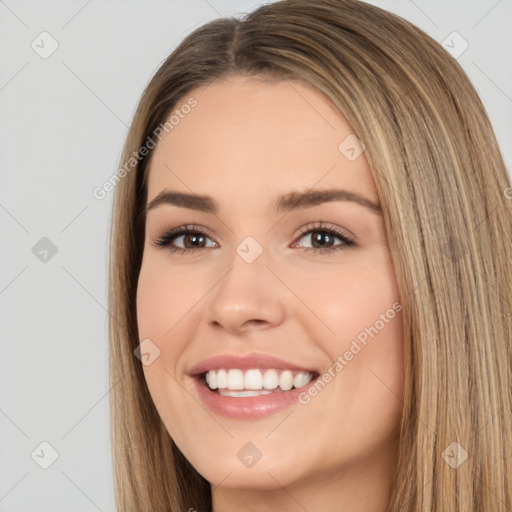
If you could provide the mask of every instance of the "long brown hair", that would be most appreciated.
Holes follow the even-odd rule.
[[[157,71],[144,92],[129,131],[121,163],[137,156],[129,170],[118,174],[112,217],[109,278],[111,417],[116,499],[119,512],[211,509],[211,485],[187,462],[168,434],[151,400],[139,359],[133,355],[138,343],[136,292],[144,242],[146,187],[151,151],[143,158],[140,151],[181,101],[186,100],[196,88],[228,75],[245,75],[264,80],[299,80],[317,88],[343,113],[363,143],[382,207],[386,231],[403,305],[405,361],[406,368],[399,459],[389,511],[435,512],[471,511],[504,512],[512,510],[512,305],[512,201],[509,194],[510,181],[493,131],[479,97],[459,64],[433,39],[402,18],[357,0],[287,0],[262,6],[245,17],[220,19],[206,24],[187,36]],[[468,457],[457,467],[448,459]]]

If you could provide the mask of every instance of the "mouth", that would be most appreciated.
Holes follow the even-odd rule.
[[[283,393],[303,388],[317,378],[320,374],[310,371],[298,371],[275,368],[255,368],[249,369],[225,368],[207,370],[197,376],[200,381],[208,390],[219,395],[234,398],[255,397],[277,393]]]
[[[191,376],[199,399],[214,414],[237,420],[255,420],[267,417],[290,407],[298,405],[301,395],[308,386],[313,384],[319,376],[318,372],[271,368],[251,368],[244,370],[237,368],[219,368],[206,371]]]
[[[265,417],[300,403],[300,397],[308,385],[312,385],[320,376],[317,370],[307,366],[268,354],[254,353],[243,355],[227,353],[214,356],[200,362],[188,370],[188,375],[192,381],[199,400],[213,413],[234,419],[251,420]]]

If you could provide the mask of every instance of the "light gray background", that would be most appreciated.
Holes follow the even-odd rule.
[[[112,511],[114,507],[109,438],[107,324],[107,249],[112,193],[102,200],[95,199],[91,193],[116,171],[127,129],[145,84],[184,35],[211,19],[251,10],[262,2],[245,0],[136,1],[0,1],[0,218],[2,250],[0,254],[0,512]],[[413,0],[376,0],[371,2],[403,16],[441,42],[456,30],[470,45],[458,58],[483,98],[507,162],[512,162],[512,92],[511,45],[512,0]],[[33,40],[39,52],[51,50],[51,38],[39,35],[45,30],[59,43],[56,52],[44,59],[31,47]],[[40,238],[47,237],[58,248],[55,255],[45,253]],[[52,450],[41,442],[48,442],[59,455],[46,470],[39,465],[52,462]]]

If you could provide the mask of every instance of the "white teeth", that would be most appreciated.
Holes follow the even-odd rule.
[[[274,389],[278,387],[279,383],[278,375],[275,369],[270,369],[265,372],[265,373],[263,377],[263,387],[266,389]]]
[[[225,389],[228,385],[228,381],[227,374],[226,370],[225,370],[220,369],[217,373],[217,387],[220,389]]]
[[[301,372],[301,373],[296,374],[293,380],[293,386],[296,388],[300,388],[308,384],[311,379],[310,374]]]
[[[287,391],[293,388],[300,388],[308,384],[313,379],[313,373],[307,372],[294,372],[290,370],[262,369],[250,369],[245,371],[238,369],[221,369],[217,370],[210,370],[206,373],[205,377],[208,387],[212,390],[218,389],[219,394],[227,396],[257,396],[271,393],[272,390],[279,391]]]
[[[262,386],[263,378],[260,371],[256,369],[251,369],[246,372],[244,379],[245,389],[248,390],[261,390]]]
[[[292,372],[288,370],[284,370],[281,374],[279,378],[279,385],[281,389],[285,391],[290,390],[293,386],[293,381],[294,383]]]
[[[228,383],[227,388],[231,390],[244,390],[244,375],[242,371],[237,369],[230,369],[228,372],[228,377],[227,379]]]
[[[224,390],[220,390],[219,393],[220,394],[224,396],[239,397],[248,397],[259,396],[269,394],[273,393],[272,392],[267,390],[263,390],[253,391],[249,390],[245,391],[236,391]]]
[[[209,371],[206,375],[206,379],[210,389],[217,389],[217,373],[213,371]]]

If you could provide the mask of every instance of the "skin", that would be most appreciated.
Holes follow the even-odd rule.
[[[397,313],[307,405],[296,404],[262,419],[251,420],[232,419],[214,414],[202,404],[187,370],[201,361],[217,354],[270,354],[306,367],[327,371],[366,327],[372,326],[400,298],[381,214],[349,201],[334,201],[277,215],[272,209],[277,196],[295,190],[343,188],[378,203],[377,191],[364,153],[352,162],[337,147],[353,131],[345,118],[315,89],[296,81],[265,82],[237,75],[195,90],[190,94],[199,104],[157,144],[149,170],[148,203],[164,189],[211,195],[220,207],[216,215],[167,204],[148,211],[144,252],[137,293],[137,311],[140,340],[148,338],[160,348],[160,356],[143,369],[153,401],[172,438],[197,471],[213,485],[213,511],[323,510],[378,512],[387,510],[396,459],[403,379],[403,338],[401,313]],[[322,221],[343,231],[357,243],[340,251],[313,253],[313,233],[301,234],[301,228]],[[209,236],[198,245],[188,242],[189,253],[172,252],[153,243],[168,230],[185,224],[195,224],[206,230]],[[236,247],[249,235],[263,247],[263,253],[250,265],[236,253]],[[261,459],[249,469],[235,455],[249,441],[262,453]],[[323,248],[344,245],[339,238],[323,243]],[[184,248],[185,236],[174,239],[174,246]]]

